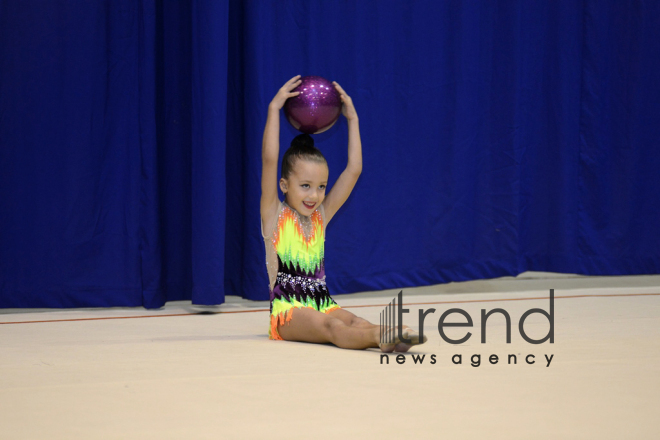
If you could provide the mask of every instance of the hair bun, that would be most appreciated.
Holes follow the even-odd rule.
[[[281,176],[286,179],[288,178],[298,160],[306,160],[318,163],[322,163],[327,165],[327,161],[319,149],[315,147],[313,138],[308,134],[300,134],[291,141],[291,145],[284,154],[282,161],[282,169]]]
[[[298,149],[303,151],[306,150],[314,149],[314,141],[312,137],[308,134],[300,134],[294,138],[291,142],[291,147]]]

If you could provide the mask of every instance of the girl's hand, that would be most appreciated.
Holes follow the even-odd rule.
[[[288,99],[292,97],[298,96],[301,92],[293,92],[291,91],[301,84],[300,75],[296,75],[284,84],[279,90],[276,95],[271,102],[270,106],[274,107],[276,110],[280,110]]]
[[[342,107],[342,113],[346,118],[348,120],[357,120],[358,116],[356,110],[350,97],[344,90],[337,82],[333,82],[333,84],[340,95],[341,100],[343,104]]]

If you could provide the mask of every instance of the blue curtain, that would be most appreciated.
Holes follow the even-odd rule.
[[[162,306],[166,301],[190,299],[197,304],[220,304],[228,294],[261,301],[269,296],[259,218],[261,140],[267,105],[278,88],[294,74],[323,76],[339,82],[353,98],[360,117],[364,162],[363,173],[351,197],[329,225],[326,246],[327,281],[332,294],[504,276],[534,270],[600,275],[659,273],[660,265],[660,82],[660,2],[607,0],[389,1],[256,0],[20,1],[0,0],[0,307]],[[345,122],[315,138],[329,162],[331,185],[347,163]],[[282,122],[281,154],[297,132]]]

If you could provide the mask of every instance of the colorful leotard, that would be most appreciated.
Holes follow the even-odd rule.
[[[277,330],[278,326],[290,321],[295,308],[311,308],[326,314],[340,307],[330,296],[325,283],[324,255],[325,221],[324,209],[322,205],[308,217],[302,216],[284,202],[281,202],[274,224],[267,225],[266,234],[262,233],[265,241],[267,266],[270,284],[270,324],[269,335],[270,339],[282,339]]]

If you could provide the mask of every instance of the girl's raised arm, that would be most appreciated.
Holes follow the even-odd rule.
[[[264,130],[262,150],[262,190],[260,208],[261,216],[265,226],[268,220],[277,208],[278,202],[278,191],[277,166],[279,153],[280,111],[284,104],[288,98],[297,96],[300,92],[290,92],[301,83],[299,74],[286,82],[278,92],[269,105],[266,125]]]
[[[339,94],[343,104],[342,111],[347,120],[348,126],[348,163],[346,168],[342,173],[323,202],[325,211],[326,223],[330,220],[347,199],[355,185],[362,170],[362,155],[358,116],[354,106],[352,100],[338,83],[333,82]]]

